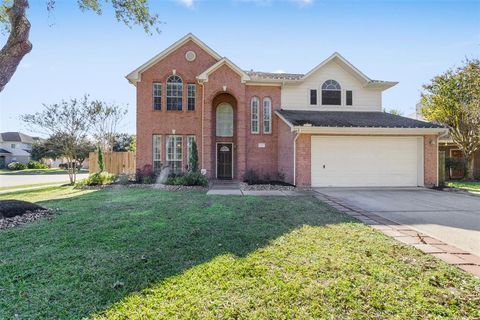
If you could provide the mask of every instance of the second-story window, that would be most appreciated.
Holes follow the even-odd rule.
[[[216,136],[221,137],[233,137],[233,109],[231,105],[227,103],[221,103],[216,110]]]
[[[196,88],[195,84],[187,84],[187,110],[192,111],[196,110],[195,109],[195,102],[196,92]]]
[[[259,133],[259,101],[258,97],[253,97],[251,100],[251,133]]]
[[[353,95],[351,90],[347,90],[346,93],[346,105],[352,106],[353,104]]]
[[[339,83],[337,81],[333,80],[328,80],[323,83],[322,88],[322,105],[341,105],[341,87]]]
[[[167,80],[166,85],[166,98],[167,110],[182,110],[182,98],[183,84],[181,78],[175,75],[171,75]]]
[[[272,106],[271,99],[267,97],[263,99],[263,132],[266,134],[270,134],[272,129],[271,126],[271,116]]]
[[[315,89],[311,89],[310,92],[310,105],[316,105],[317,103],[317,90]]]
[[[162,89],[161,83],[153,83],[153,109],[156,110],[161,110],[161,87]]]

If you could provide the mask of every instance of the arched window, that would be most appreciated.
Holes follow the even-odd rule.
[[[272,107],[271,98],[267,97],[263,99],[263,132],[266,134],[270,134],[272,129],[271,126],[271,117]]]
[[[251,100],[251,133],[259,133],[259,98],[257,97],[253,97]]]
[[[322,105],[341,105],[341,87],[339,83],[337,81],[333,80],[328,80],[323,83],[322,88]]]
[[[167,79],[166,86],[166,91],[167,89],[166,96],[167,110],[182,110],[182,98],[183,86],[182,79],[176,75],[172,75]]]
[[[216,112],[216,136],[221,137],[233,137],[233,109],[231,105],[227,103],[222,103],[217,106]]]

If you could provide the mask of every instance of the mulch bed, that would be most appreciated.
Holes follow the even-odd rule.
[[[10,228],[36,220],[50,215],[52,212],[48,209],[36,204],[25,201],[15,200],[0,200],[0,229]]]
[[[293,191],[297,190],[295,186],[290,185],[270,184],[248,184],[244,182],[240,183],[240,189],[244,191],[261,191],[270,190],[289,191]]]

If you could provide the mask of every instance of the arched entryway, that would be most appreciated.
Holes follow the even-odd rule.
[[[213,159],[215,159],[214,165],[215,179],[231,180],[236,178],[235,171],[235,162],[236,128],[236,119],[237,101],[230,93],[220,93],[213,99],[214,127],[214,131],[212,144],[213,148]]]

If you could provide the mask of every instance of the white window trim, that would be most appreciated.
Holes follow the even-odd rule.
[[[158,111],[162,109],[162,83],[160,82],[153,82],[152,89],[152,106],[153,110],[154,110]],[[158,97],[160,98],[160,108],[158,109],[155,108],[155,98]],[[160,91],[159,95],[157,95],[155,94],[156,88],[154,87],[159,86]]]
[[[252,134],[259,134],[260,132],[260,100],[258,97],[254,96],[251,100],[251,117],[250,121],[251,131]],[[257,111],[258,112],[254,113],[254,101],[258,102],[257,103],[256,107]],[[257,128],[258,129],[254,130],[254,122],[258,123],[257,124]],[[256,115],[256,119],[254,119],[254,114]]]
[[[187,83],[187,111],[195,111],[196,109],[196,84],[192,83]],[[190,110],[189,107],[189,99],[191,98],[195,99],[194,100],[193,110]],[[193,96],[190,96],[190,90],[189,90],[192,86],[193,88]]]
[[[265,97],[263,100],[263,122],[262,120],[263,126],[263,133],[266,134],[271,134],[272,132],[272,99],[269,97]],[[267,132],[265,125],[265,124],[267,121],[266,117],[268,114],[268,126],[269,130]],[[266,107],[268,107],[264,104],[268,101],[269,103],[268,108],[268,112],[266,112]]]
[[[154,170],[155,168],[155,161],[160,161],[160,164],[162,164],[162,135],[157,134],[153,134],[152,137],[152,166]],[[155,144],[155,137],[158,137],[158,145]],[[156,158],[157,153],[156,150],[157,148],[155,147],[158,147],[158,154],[159,156],[157,160]],[[161,165],[160,168],[161,170]]]
[[[317,105],[325,106],[330,107],[340,107],[345,106],[345,102],[346,100],[343,96],[345,91],[344,87],[341,82],[335,79],[330,78],[325,80],[321,83],[319,90],[320,94],[320,97],[318,95],[318,90],[317,92]],[[333,104],[335,105],[328,104],[324,104],[323,101],[323,86],[326,82],[332,80],[336,82],[340,87],[340,104]],[[324,89],[327,91],[337,91],[339,90],[334,90]],[[320,103],[318,103],[318,102],[319,97],[320,99]]]
[[[166,163],[175,161],[176,162],[180,162],[180,169],[183,170],[183,136],[179,135],[168,135],[166,141]],[[181,150],[180,159],[178,159],[176,144],[176,139],[179,137],[182,145]],[[174,138],[173,155],[173,160],[170,156],[169,149],[169,144],[170,138]]]
[[[183,111],[184,104],[183,103],[183,79],[179,76],[175,74],[169,76],[166,81],[166,90],[165,109],[168,111]],[[179,109],[168,109],[168,99],[170,98],[174,98],[175,99],[180,98],[181,104],[181,108]],[[180,96],[170,95],[168,95],[169,89],[169,85],[171,86],[175,86],[180,87]],[[181,82],[179,83],[175,82],[169,83],[169,79],[173,77],[177,77],[179,78]],[[178,88],[175,90],[178,91]]]
[[[228,103],[224,102],[218,105],[215,112],[215,133],[217,137],[233,137],[234,133],[234,110],[232,106]],[[218,114],[218,110],[224,106],[229,106],[232,113],[231,114],[231,131],[225,134],[221,134],[223,133],[218,131],[219,129],[218,121],[219,119]]]
[[[197,142],[196,141],[196,136],[194,135],[187,135],[186,139],[187,141],[187,163],[189,166],[191,152],[191,148],[190,139],[193,138],[193,141]]]

